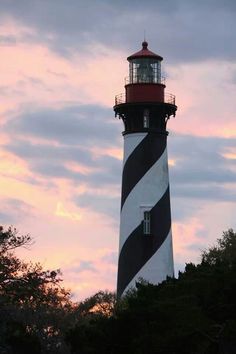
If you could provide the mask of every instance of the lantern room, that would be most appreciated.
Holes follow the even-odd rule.
[[[145,40],[142,44],[143,47],[141,51],[138,52],[127,58],[129,62],[129,83],[133,84],[136,83],[155,83],[162,84],[161,71],[161,62],[163,58],[148,50],[148,44]]]
[[[164,102],[164,91],[165,85],[161,75],[161,62],[163,59],[162,57],[152,52],[148,48],[148,44],[145,40],[142,44],[142,49],[138,52],[128,57],[127,59],[129,62],[129,76],[126,80],[125,91],[126,89],[126,103],[139,102]]]
[[[166,135],[166,124],[170,116],[174,116],[177,109],[175,102],[175,96],[165,92],[165,84],[161,72],[161,63],[163,59],[161,56],[152,52],[148,48],[148,44],[145,40],[142,44],[142,49],[127,58],[129,65],[129,77],[125,79],[125,93],[118,94],[115,98],[115,105],[114,107],[115,115],[123,120],[125,129],[124,134],[127,134],[131,132],[150,131],[161,132]]]

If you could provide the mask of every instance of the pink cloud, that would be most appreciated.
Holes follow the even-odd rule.
[[[217,61],[213,61],[191,64],[179,65],[175,67],[169,67],[168,70],[170,77],[167,81],[167,89],[171,91],[176,95],[178,108],[176,119],[172,119],[169,125],[169,129],[181,133],[205,136],[213,135],[218,136],[235,136],[236,127],[235,118],[234,99],[236,92],[236,86],[232,81],[232,73],[235,69],[235,65],[229,62]]]
[[[72,288],[77,297],[81,299],[100,289],[115,289],[116,277],[116,264],[104,258],[118,249],[118,229],[113,224],[109,215],[92,210],[90,206],[82,207],[74,201],[74,196],[88,193],[94,197],[120,197],[120,186],[107,185],[100,187],[92,187],[86,182],[76,184],[68,179],[53,177],[49,178],[31,171],[29,162],[10,153],[0,146],[0,167],[1,201],[3,207],[6,200],[13,199],[24,202],[16,227],[23,233],[30,233],[35,240],[35,244],[30,251],[22,250],[19,254],[27,260],[41,261],[45,267],[62,269],[66,285]],[[86,56],[76,51],[71,58],[65,58],[53,52],[43,44],[36,42],[29,43],[23,39],[26,34],[34,35],[33,29],[7,22],[4,27],[4,34],[9,34],[16,37],[16,43],[1,46],[1,87],[3,99],[0,108],[1,123],[17,114],[36,110],[42,107],[61,108],[76,103],[99,104],[110,107],[111,121],[114,117],[112,109],[114,96],[124,90],[124,78],[128,72],[128,63],[125,58],[129,53],[93,44],[91,51],[94,55]],[[235,70],[235,63],[211,61],[198,63],[172,66],[167,67],[169,75],[166,90],[176,94],[178,108],[177,117],[169,122],[169,128],[174,133],[204,136],[236,136],[235,109],[235,93],[236,87],[230,80],[230,72]],[[214,242],[221,232],[234,224],[235,216],[234,209],[230,203],[220,203],[208,201],[195,214],[182,221],[175,222],[173,226],[175,261],[182,264],[189,261],[198,261],[200,250]],[[109,156],[119,159],[122,165],[122,149],[112,143],[108,148],[94,147],[90,148],[94,157]],[[89,176],[96,168],[68,159],[64,164],[69,170]],[[57,142],[21,133],[18,137],[33,143],[50,144],[57,147]],[[80,262],[92,262],[95,271],[87,270],[76,272],[74,267],[87,264]],[[2,145],[16,138],[16,134],[11,137],[1,132],[0,139]],[[222,154],[228,159],[235,160],[235,148]],[[178,164],[178,158],[174,161],[170,155],[170,165]],[[121,123],[117,121],[122,131]]]

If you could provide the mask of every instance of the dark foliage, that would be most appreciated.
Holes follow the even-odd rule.
[[[71,345],[72,353],[77,354],[99,353],[128,354],[236,354],[236,235],[231,229],[224,233],[222,238],[218,240],[217,245],[203,252],[200,265],[187,264],[184,272],[179,274],[179,279],[170,278],[157,286],[143,282],[136,284],[136,289],[125,296],[119,303],[115,304],[113,314],[97,313],[78,319],[77,323],[68,331],[67,340]]]
[[[45,354],[50,353],[70,353],[64,341],[63,333],[69,322],[73,312],[69,292],[59,285],[61,282],[59,270],[54,271],[44,270],[40,264],[27,263],[19,259],[15,254],[15,250],[20,247],[27,247],[31,245],[32,241],[30,235],[19,235],[16,229],[9,227],[6,231],[0,226],[0,354],[36,353],[41,353]]]
[[[32,242],[30,236],[19,235],[13,227],[5,230],[0,227],[0,354],[11,354],[31,353],[38,354],[137,354],[236,354],[236,234],[230,228],[215,245],[202,253],[200,264],[186,264],[185,271],[179,274],[179,279],[169,278],[158,286],[143,282],[136,283],[136,287],[117,302],[114,293],[102,291],[78,304],[73,304],[70,299],[70,293],[61,286],[60,271],[44,271],[40,264],[25,263],[16,256],[15,251],[18,247],[28,247]]]

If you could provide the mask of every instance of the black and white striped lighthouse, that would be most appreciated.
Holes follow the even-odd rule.
[[[121,297],[129,289],[135,286],[135,282],[141,278],[153,284],[158,284],[169,276],[174,276],[171,224],[171,219],[167,149],[167,135],[166,126],[168,119],[176,114],[175,96],[165,93],[165,85],[161,73],[161,62],[164,58],[148,50],[148,44],[145,40],[140,51],[128,57],[129,65],[129,75],[125,83],[125,94],[116,95],[114,110],[116,115],[124,121],[124,151],[122,185],[120,231],[117,295]]]

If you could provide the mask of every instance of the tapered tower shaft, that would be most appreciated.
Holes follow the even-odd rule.
[[[129,57],[130,67],[130,74],[125,86],[125,96],[117,95],[114,108],[115,112],[124,122],[124,152],[122,184],[120,230],[120,236],[117,293],[118,297],[134,286],[136,281],[141,278],[157,285],[168,276],[174,276],[171,225],[171,220],[168,167],[166,123],[171,115],[175,115],[176,108],[174,95],[165,95],[165,87],[161,75],[161,57],[147,49],[147,42],[143,42],[143,47],[141,51]]]

